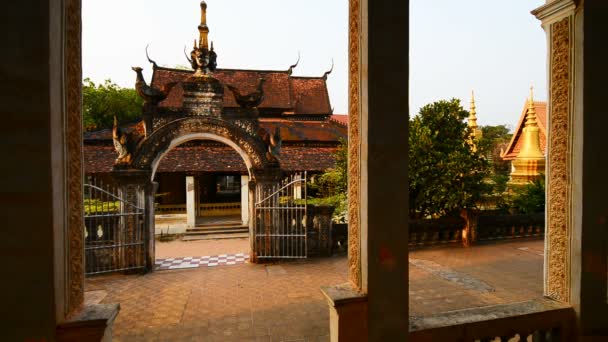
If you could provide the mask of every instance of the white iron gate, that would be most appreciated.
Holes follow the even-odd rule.
[[[85,274],[89,275],[121,271],[144,269],[146,250],[144,226],[144,209],[135,204],[131,203],[120,197],[116,189],[91,179],[89,184],[84,184],[84,207],[85,213],[84,217],[85,223],[84,229],[85,245]]]
[[[254,248],[257,258],[266,259],[277,258],[275,259],[307,258],[307,224],[306,173],[292,175],[280,182],[271,186],[258,187],[255,196],[255,211]]]

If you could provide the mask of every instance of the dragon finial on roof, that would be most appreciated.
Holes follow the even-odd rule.
[[[298,58],[295,64],[291,65],[288,69],[287,72],[289,76],[291,76],[293,72],[293,69],[298,66],[300,59],[301,56],[299,50],[298,52]]]

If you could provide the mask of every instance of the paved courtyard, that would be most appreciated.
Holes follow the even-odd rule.
[[[344,283],[347,278],[346,256],[265,265],[241,264],[189,269],[160,271],[147,275],[88,277],[85,298],[88,302],[120,303],[121,311],[115,323],[114,336],[117,341],[329,341],[328,307],[319,290],[320,286]],[[410,253],[410,315],[416,315],[528,300],[542,295],[543,241],[523,241],[477,246],[469,249],[455,248],[422,250]],[[195,248],[212,252],[211,246],[218,249],[212,251],[237,253],[249,250],[238,250],[239,243],[246,248],[248,242],[223,240],[186,245],[182,241],[157,245],[157,253],[167,257],[185,255],[172,255],[172,250],[179,254],[186,250],[194,255],[206,255]],[[223,243],[235,250],[221,248]]]
[[[192,241],[183,241],[178,239],[170,242],[161,242],[157,241],[155,249],[156,258],[172,258],[198,256],[210,256],[224,254],[249,253],[250,247],[248,238],[238,238],[236,239],[202,240]]]

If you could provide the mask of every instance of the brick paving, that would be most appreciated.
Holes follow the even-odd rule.
[[[223,267],[160,271],[148,275],[112,276],[87,278],[87,302],[121,303],[121,311],[114,325],[114,339],[118,341],[329,341],[329,320],[328,307],[319,290],[321,286],[343,283],[347,280],[345,256],[265,265],[245,264]],[[478,246],[468,249],[456,248],[421,250],[410,253],[410,315],[424,315],[444,311],[528,300],[542,295],[543,241],[522,241]]]
[[[243,253],[248,254],[250,250],[249,239],[247,238],[239,238],[237,239],[203,240],[191,241],[176,240],[168,242],[163,242],[157,241],[155,249],[156,258],[172,258],[198,256],[211,256],[225,254],[234,254]]]

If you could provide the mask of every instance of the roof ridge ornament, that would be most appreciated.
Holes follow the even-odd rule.
[[[199,44],[200,48],[203,48],[208,49],[208,38],[209,28],[207,25],[207,17],[206,15],[207,5],[205,1],[201,1],[200,5],[201,9],[201,22],[199,26],[198,25],[199,33]]]
[[[194,76],[201,77],[205,77],[209,75],[209,73],[215,71],[217,64],[217,55],[214,51],[213,42],[211,44],[211,48],[209,48],[209,44],[208,35],[210,30],[207,24],[207,5],[205,1],[201,1],[200,5],[201,9],[201,21],[198,27],[199,32],[198,47],[197,42],[195,38],[193,49],[190,54],[190,59],[186,56],[195,72]]]
[[[298,52],[298,58],[295,64],[291,65],[288,69],[287,72],[289,76],[291,76],[293,72],[293,69],[297,67],[300,61],[301,55],[299,50]]]
[[[153,65],[153,70],[158,69],[158,66],[156,62],[150,58],[148,52],[148,48],[150,44],[147,44],[145,51],[146,51],[146,56],[149,62]]]
[[[327,80],[328,77],[332,72],[334,68],[334,60],[332,57],[332,62],[330,70],[326,71],[322,77],[325,80]]]

